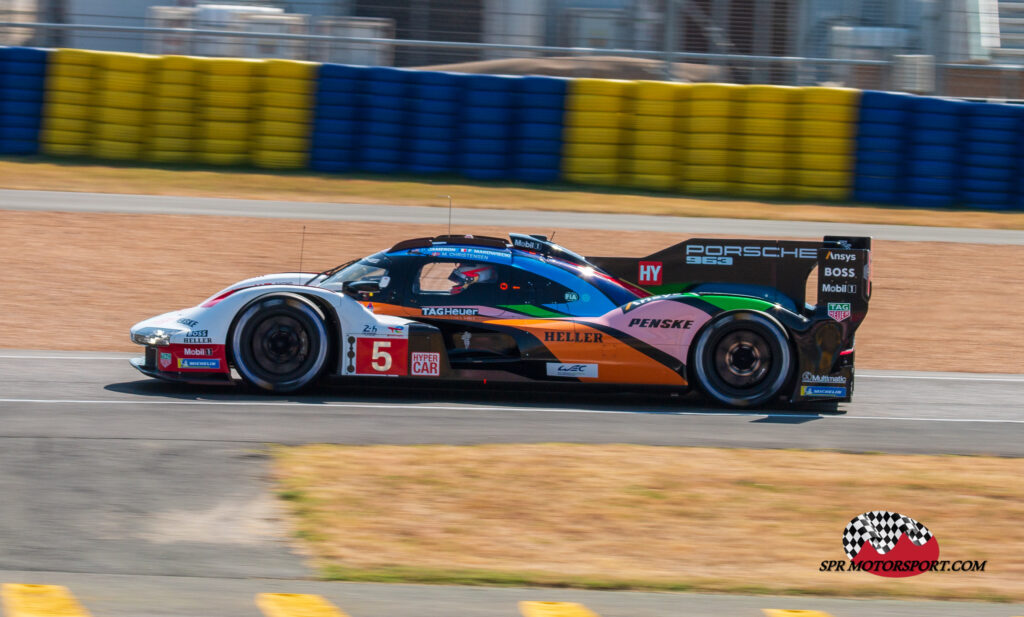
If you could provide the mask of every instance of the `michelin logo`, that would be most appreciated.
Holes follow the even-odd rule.
[[[179,358],[177,364],[179,369],[204,369],[219,370],[221,366],[219,359],[205,359]]]
[[[801,396],[810,397],[832,397],[839,398],[846,397],[847,393],[847,389],[844,387],[828,386],[801,386]]]

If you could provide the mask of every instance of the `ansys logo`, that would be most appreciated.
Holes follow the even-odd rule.
[[[863,570],[882,577],[906,577],[918,575],[931,569],[938,559],[939,548],[937,539],[924,525],[913,519],[895,512],[883,511],[874,511],[857,515],[845,528],[843,539],[844,549],[850,560],[851,569]]]

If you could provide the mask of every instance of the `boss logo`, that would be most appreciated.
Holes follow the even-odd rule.
[[[854,268],[842,267],[824,267],[824,273],[826,277],[835,277],[852,278],[856,276],[856,272]]]

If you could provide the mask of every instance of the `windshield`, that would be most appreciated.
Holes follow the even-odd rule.
[[[381,288],[387,287],[387,283],[383,279],[387,277],[390,260],[379,254],[349,264],[320,282],[317,286],[334,291],[341,291],[344,283],[352,281],[376,281],[380,283]]]

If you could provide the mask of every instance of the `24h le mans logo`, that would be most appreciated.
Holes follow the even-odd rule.
[[[842,321],[849,318],[851,315],[851,303],[835,303],[831,302],[827,304],[828,316],[836,321]]]
[[[909,577],[928,571],[938,558],[939,550],[937,539],[924,525],[913,519],[895,512],[883,511],[873,511],[857,515],[845,528],[843,539],[844,549],[853,566],[879,576],[888,577]]]

